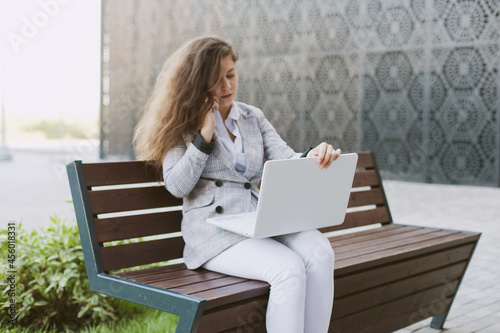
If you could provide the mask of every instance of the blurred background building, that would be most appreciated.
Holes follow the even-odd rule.
[[[131,142],[133,130],[163,62],[177,48],[190,39],[207,34],[218,35],[232,42],[241,55],[238,64],[240,79],[237,100],[260,107],[286,141],[298,152],[325,140],[346,151],[371,150],[377,154],[377,160],[386,177],[413,181],[500,186],[500,101],[500,5],[498,0],[337,0],[234,0],[132,0],[126,1],[102,0],[102,41],[101,158],[134,158]]]

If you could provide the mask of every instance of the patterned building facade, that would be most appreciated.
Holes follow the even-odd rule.
[[[131,142],[133,129],[163,62],[175,49],[190,39],[207,34],[218,35],[232,42],[239,52],[238,70],[240,77],[238,100],[261,108],[285,140],[298,152],[325,140],[345,150],[373,150],[377,155],[377,160],[386,177],[416,181],[499,186],[500,182],[500,67],[500,0],[232,0],[129,0],[125,1],[103,0],[101,138],[101,153],[103,157],[134,156]]]

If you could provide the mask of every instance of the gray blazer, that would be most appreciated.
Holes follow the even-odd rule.
[[[184,251],[184,259],[188,268],[193,269],[197,268],[229,247],[247,238],[246,237],[224,230],[206,222],[207,218],[222,214],[234,214],[250,211],[252,202],[256,204],[258,194],[254,186],[261,180],[264,160],[281,159],[287,159],[292,157],[296,154],[282,139],[266,118],[261,110],[252,106],[235,102],[241,117],[237,122],[242,138],[244,150],[246,155],[247,167],[243,175],[235,170],[230,154],[215,133],[213,138],[214,148],[210,155],[201,151],[190,142],[176,146],[167,153],[163,162],[163,174],[166,189],[175,196],[183,199],[183,217],[181,230],[186,244]]]

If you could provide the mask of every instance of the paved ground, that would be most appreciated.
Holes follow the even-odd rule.
[[[434,332],[465,333],[476,332],[487,333],[500,332],[500,188],[424,184],[387,180],[383,181],[394,220],[398,223],[483,232],[482,236],[445,326],[445,330],[441,331],[429,328],[430,319],[423,321],[399,331],[398,333],[416,332],[421,333]],[[64,165],[77,158],[89,162],[98,160],[97,142],[88,141],[58,143],[33,149],[33,147],[13,150],[13,161],[0,162],[0,228],[4,229],[9,221],[23,221],[22,229],[29,230],[47,223],[51,214],[56,214],[69,220],[74,220],[72,205],[64,202],[71,199]]]

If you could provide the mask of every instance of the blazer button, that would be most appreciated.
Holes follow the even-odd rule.
[[[217,206],[215,210],[217,214],[218,212],[219,214],[223,212],[223,207],[221,206]]]
[[[216,180],[215,184],[217,187],[221,187],[223,184],[224,183],[220,180]]]
[[[251,188],[251,184],[247,182],[247,183],[244,184],[244,188],[246,189],[250,189]]]

